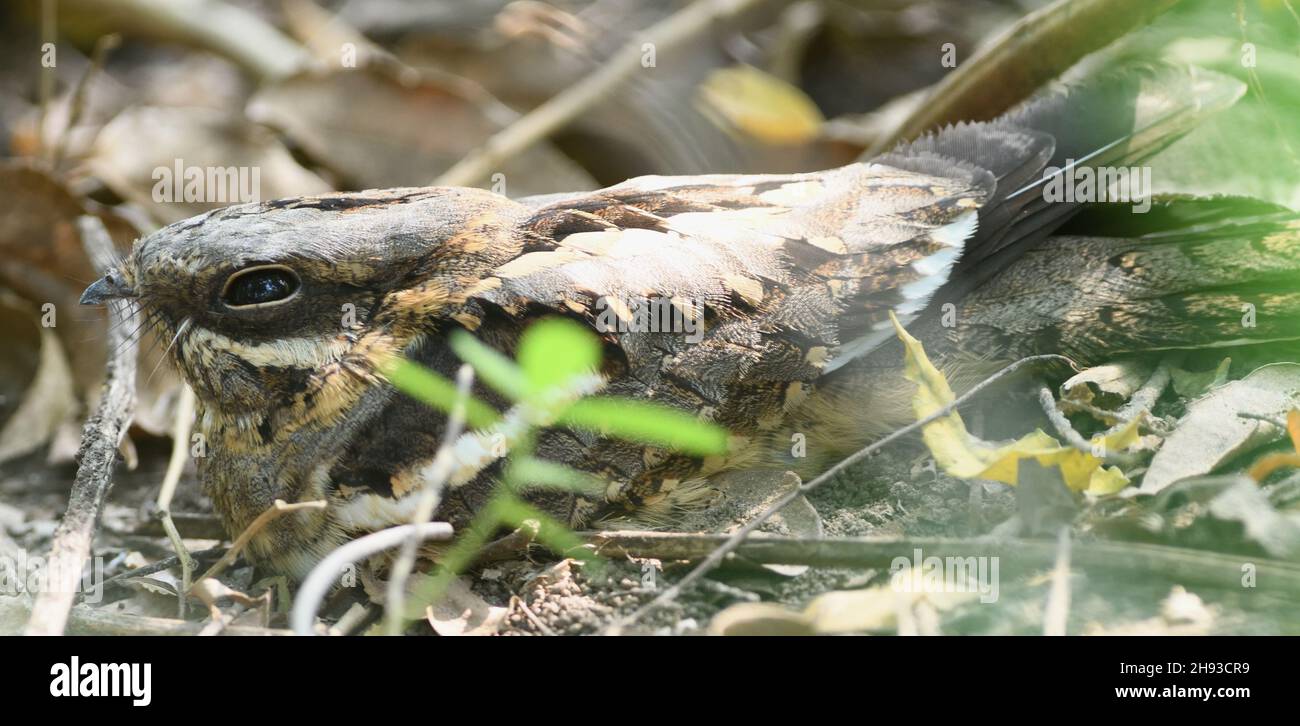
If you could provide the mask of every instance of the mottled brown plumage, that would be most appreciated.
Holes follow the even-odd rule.
[[[1122,314],[1143,292],[1081,273],[1111,266],[1133,241],[1047,238],[1078,206],[1047,203],[1034,185],[1048,166],[1086,158],[1092,163],[1132,163],[1148,156],[1241,92],[1238,83],[1202,72],[1162,67],[1110,77],[1072,94],[1054,94],[996,122],[956,126],[872,161],[808,175],[643,177],[596,192],[513,201],[481,190],[440,188],[383,190],[241,205],[177,223],[139,241],[123,268],[87,292],[89,302],[113,295],[133,295],[175,337],[174,358],[199,398],[198,428],[210,441],[199,475],[231,532],[238,532],[275,500],[327,499],[330,507],[281,519],[255,540],[250,552],[272,568],[300,576],[325,552],[359,533],[408,520],[445,425],[443,415],[396,392],[377,371],[388,357],[403,354],[450,377],[460,362],[447,345],[447,333],[460,328],[510,356],[531,320],[562,315],[592,327],[604,342],[604,391],[666,404],[725,426],[734,434],[729,456],[702,460],[556,427],[540,436],[537,454],[601,475],[610,485],[601,495],[537,494],[544,507],[575,525],[622,512],[659,513],[702,499],[709,475],[738,466],[779,463],[794,431],[807,431],[821,454],[854,446],[905,416],[897,380],[876,386],[892,366],[887,315],[894,311],[954,355],[989,361],[1050,345],[1085,346],[1100,333],[1040,334],[1063,323],[1084,326],[1089,313],[1076,302],[1106,290],[1106,307]],[[497,470],[491,465],[446,492],[438,516],[463,523],[489,496]],[[1041,301],[1027,323],[998,305],[1010,289]],[[937,327],[936,302],[954,300],[968,307],[956,328]],[[1127,268],[1135,281],[1162,252],[1137,242]],[[655,300],[683,329],[648,329],[643,305]],[[503,407],[507,403],[484,386],[475,395]],[[1282,239],[1277,254],[1294,262],[1294,246]],[[1060,294],[1070,280],[1080,284],[1077,296]],[[1056,261],[1078,259],[1073,275]]]

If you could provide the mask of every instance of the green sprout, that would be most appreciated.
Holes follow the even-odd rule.
[[[452,350],[473,368],[479,380],[511,401],[515,407],[504,417],[489,405],[470,396],[465,403],[466,421],[471,430],[508,427],[511,414],[523,424],[510,429],[508,450],[498,488],[447,552],[440,557],[436,571],[418,583],[405,617],[418,617],[426,603],[435,602],[474,559],[491,537],[503,528],[525,529],[540,543],[558,555],[575,557],[595,566],[600,562],[567,525],[528,504],[521,495],[525,489],[553,489],[603,495],[606,482],[598,477],[533,455],[538,431],[551,425],[582,429],[604,436],[641,442],[692,455],[703,456],[726,453],[727,430],[668,407],[620,397],[582,395],[599,387],[600,342],[595,335],[572,320],[550,317],[529,327],[520,340],[516,362],[487,346],[468,333],[456,330],[449,339]],[[385,370],[386,377],[398,389],[417,400],[449,412],[459,399],[455,383],[409,360],[395,359]]]

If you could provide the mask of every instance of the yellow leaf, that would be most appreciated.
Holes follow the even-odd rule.
[[[954,411],[923,427],[922,437],[938,465],[949,475],[962,479],[986,479],[1016,485],[1020,460],[1032,458],[1045,467],[1056,466],[1071,490],[1102,494],[1114,493],[1130,482],[1118,468],[1102,468],[1102,459],[1070,446],[1064,446],[1040,429],[1010,443],[986,442],[970,434],[959,414]],[[926,418],[952,403],[955,397],[943,374],[930,362],[920,342],[904,330],[891,311],[891,319],[905,350],[905,377],[919,387],[913,399],[914,412],[918,419]],[[1092,443],[1103,450],[1121,450],[1136,441],[1138,420],[1135,419],[1113,435],[1095,437]]]
[[[697,97],[701,111],[715,119],[720,118],[728,125],[753,138],[768,144],[798,144],[807,142],[817,135],[824,120],[818,108],[801,90],[780,79],[751,66],[739,65],[715,70],[699,87]]]

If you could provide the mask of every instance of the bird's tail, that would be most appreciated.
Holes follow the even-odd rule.
[[[960,259],[932,304],[959,300],[1060,227],[1087,202],[1100,200],[1122,168],[1131,193],[1142,175],[1133,178],[1126,172],[1166,147],[1213,114],[1232,105],[1245,92],[1245,86],[1231,77],[1193,67],[1156,63],[1102,72],[1073,87],[1042,94],[993,121],[958,124],[901,146],[877,160],[890,165],[928,173],[956,166],[987,170],[997,181],[995,195],[980,209],[978,232],[966,242]]]
[[[1101,205],[1078,216],[1063,233],[1043,240],[958,302],[947,326],[932,327],[958,349],[979,355],[1009,358],[1044,352],[1062,353],[1081,363],[1094,363],[1125,354],[1170,349],[1216,348],[1300,339],[1300,213],[1259,201],[1235,198],[1160,200],[1139,220],[1112,205]]]

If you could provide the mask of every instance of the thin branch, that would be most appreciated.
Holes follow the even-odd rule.
[[[790,491],[757,517],[747,522],[681,580],[670,587],[649,603],[612,626],[615,631],[673,600],[687,587],[716,567],[764,522],[801,496],[813,490],[854,464],[872,455],[894,441],[914,432],[935,421],[946,416],[996,382],[1030,365],[1048,361],[1063,361],[1077,368],[1071,359],[1058,355],[1047,354],[1023,358],[996,372],[944,407],[913,423],[898,429],[843,460],[816,478]]]
[[[1071,534],[1068,526],[1062,526],[1058,536],[1056,558],[1051,578],[1051,584],[1044,610],[1044,636],[1063,636],[1067,634],[1068,619],[1071,599],[1070,574],[1071,546]]]
[[[106,590],[112,587],[126,587],[124,581],[130,578],[144,577],[170,569],[180,563],[179,557],[173,555],[148,565],[133,569],[127,570],[104,580],[103,586]],[[225,547],[215,547],[208,549],[189,553],[192,559],[199,561],[218,559],[227,551]]]
[[[697,0],[669,17],[639,34],[600,66],[596,72],[553,97],[493,136],[440,176],[434,185],[443,186],[469,186],[480,182],[508,160],[565,127],[592,106],[608,98],[611,92],[643,68],[642,61],[647,44],[653,46],[655,54],[668,52],[708,30],[716,22],[736,15],[765,0]]]
[[[1096,456],[1095,448],[1091,442],[1078,433],[1059,408],[1051,390],[1046,386],[1040,386],[1038,395],[1041,408],[1059,435],[1071,446],[1080,451]],[[1104,450],[1100,457],[1105,463],[1126,468],[1130,468],[1140,463],[1139,457],[1119,451]]]
[[[442,498],[442,494],[453,467],[453,446],[463,430],[466,416],[466,409],[474,377],[473,367],[464,363],[457,372],[457,392],[447,422],[442,441],[431,465],[429,480],[425,482],[411,524],[420,525],[429,522]],[[402,547],[391,569],[386,589],[385,618],[385,632],[389,635],[399,635],[406,620],[405,611],[405,587],[416,560],[420,538],[413,534]]]
[[[204,623],[165,618],[140,616],[117,612],[109,608],[96,608],[79,606],[72,609],[67,619],[67,631],[77,635],[176,636],[199,636],[208,625]],[[240,625],[232,625],[224,628],[221,634],[229,636],[280,636],[291,635],[292,631]],[[25,608],[22,600],[17,598],[0,598],[0,621],[9,619],[10,613],[16,610],[19,616],[24,614]]]
[[[185,465],[195,410],[195,394],[188,385],[182,385],[172,431],[173,445],[169,461],[157,499],[157,515],[180,561],[182,569],[182,586],[178,594],[178,617],[184,618],[186,607],[186,594],[190,589],[195,564],[187,550],[171,516],[170,505]]]
[[[797,538],[757,533],[733,549],[732,557],[756,564],[789,564],[842,568],[889,568],[897,557],[913,558],[916,548],[939,557],[997,557],[1002,573],[1031,573],[1051,569],[1059,559],[1059,541],[984,537],[970,539],[887,537]],[[1241,587],[1241,555],[1134,542],[1078,541],[1070,545],[1070,567],[1148,582],[1155,577],[1179,583],[1237,590]],[[698,560],[710,556],[729,541],[728,535],[647,531],[605,531],[579,534],[603,556],[649,558],[668,561]],[[1300,563],[1252,558],[1251,563],[1257,565],[1259,590],[1288,597],[1300,596]]]
[[[1149,413],[1161,396],[1171,380],[1171,367],[1177,359],[1177,355],[1167,357],[1160,362],[1143,385],[1132,395],[1127,403],[1115,412],[1117,422],[1105,433],[1108,435],[1117,432],[1135,418]]]
[[[252,12],[220,0],[63,0],[74,14],[97,19],[117,31],[186,44],[211,51],[228,59],[263,81],[274,81],[291,75],[309,65],[310,57],[304,48]]]
[[[38,79],[39,112],[37,130],[37,141],[43,155],[48,155],[51,146],[45,136],[46,124],[57,78],[55,65],[43,63]],[[40,32],[42,43],[42,53],[47,44],[53,46],[57,39],[57,0],[41,0]]]
[[[399,545],[414,535],[423,540],[447,541],[452,537],[453,531],[451,525],[443,522],[432,522],[418,525],[413,524],[397,526],[378,531],[347,543],[333,551],[318,563],[301,585],[295,598],[290,620],[293,631],[299,635],[314,635],[313,626],[320,604],[331,589],[340,572],[346,567],[389,548]]]
[[[242,550],[254,536],[274,520],[285,514],[306,509],[325,509],[327,504],[324,500],[301,502],[290,504],[278,499],[251,523],[241,533],[222,557],[199,578],[196,583],[209,578],[215,578],[231,564],[235,561]]]
[[[526,618],[545,636],[556,636],[557,634],[539,618],[532,611],[522,597],[516,595],[511,598],[511,606],[517,605]]]
[[[113,482],[112,476],[118,448],[132,420],[136,401],[135,385],[137,362],[138,339],[130,333],[137,325],[138,313],[136,307],[116,302],[109,306],[109,336],[107,348],[110,352],[102,396],[95,412],[85,423],[78,458],[79,464],[70,495],[67,512],[55,532],[47,571],[53,574],[37,597],[25,633],[32,635],[59,635],[63,633],[76,595],[76,585],[90,556],[98,519]],[[76,222],[89,257],[104,272],[114,255],[113,241],[98,217],[82,216]]]
[[[120,45],[121,37],[115,34],[109,34],[100,37],[96,42],[92,52],[90,64],[79,79],[69,102],[69,109],[66,123],[51,154],[51,169],[57,170],[62,162],[69,140],[84,111],[87,90],[93,77],[102,70],[108,53]]]

